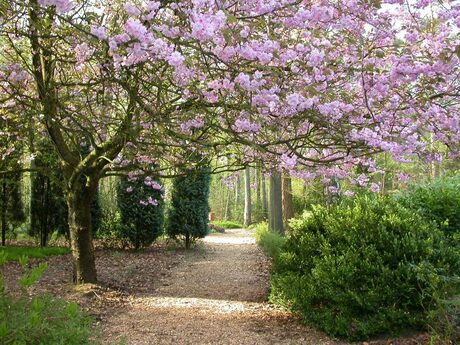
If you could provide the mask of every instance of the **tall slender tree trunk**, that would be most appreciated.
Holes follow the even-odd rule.
[[[251,193],[251,184],[250,171],[250,167],[246,165],[245,172],[245,198],[244,219],[244,227],[248,227],[252,222],[252,214]]]
[[[267,193],[266,182],[266,178],[263,172],[261,170],[261,182],[262,202],[262,214],[264,219],[267,219],[268,217],[268,208]]]
[[[231,220],[232,218],[232,202],[233,194],[231,189],[229,189],[227,193],[227,198],[225,214],[224,219],[227,220]]]
[[[46,247],[48,238],[48,232],[53,230],[49,228],[49,224],[53,223],[50,220],[51,216],[48,212],[43,212],[42,217],[41,215],[42,219],[40,226],[40,246],[42,247]],[[44,182],[44,195],[41,197],[45,198],[43,203],[44,207],[51,205],[50,200],[50,193],[51,195],[50,188],[50,179],[46,178]],[[41,209],[44,211],[43,208]]]
[[[280,234],[284,234],[283,218],[282,197],[282,188],[281,173],[277,172],[273,172],[270,177],[270,199],[269,220],[270,230],[276,232]]]
[[[241,179],[239,175],[238,175],[236,180],[235,195],[235,206],[238,207],[240,202],[241,197],[240,195],[241,183]]]
[[[82,191],[79,187],[75,190],[67,191],[68,219],[74,270],[73,277],[74,283],[78,284],[89,283],[97,283],[97,277],[94,250],[92,238],[91,213],[91,201],[95,194],[93,188],[84,187]]]
[[[261,174],[259,169],[257,168],[256,167],[255,174],[256,193],[256,206],[258,210],[261,210],[262,209],[261,200],[261,180],[260,176]],[[260,219],[256,219],[255,222],[260,221]],[[260,216],[259,212],[258,215],[259,216]]]
[[[283,173],[282,186],[282,202],[283,210],[284,224],[286,229],[288,226],[288,220],[294,217],[294,211],[292,191],[292,182],[291,178],[288,173]]]
[[[1,228],[2,234],[2,246],[6,246],[6,240],[7,222],[8,194],[7,187],[7,183],[5,179],[3,179],[2,184],[2,194],[1,196],[2,200],[0,204],[1,210],[1,216],[2,230]]]

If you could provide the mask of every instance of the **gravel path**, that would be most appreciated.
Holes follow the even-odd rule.
[[[251,234],[244,230],[228,230],[223,234],[214,234],[209,236],[193,251],[188,252],[183,260],[161,282],[160,286],[150,293],[136,293],[130,298],[129,307],[109,318],[104,324],[104,333],[109,340],[125,338],[129,345],[156,344],[340,344],[302,325],[299,320],[288,313],[269,306],[266,301],[268,292],[268,270],[269,264],[265,256],[255,244]]]
[[[37,284],[30,290],[31,294],[46,293],[77,302],[81,307],[94,316],[107,344],[124,338],[128,345],[161,345],[165,344],[184,345],[221,345],[304,344],[308,345],[343,344],[305,326],[292,314],[275,308],[267,303],[270,262],[255,244],[252,234],[245,230],[228,230],[223,234],[212,234],[199,243],[196,249],[188,251],[178,248],[171,248],[168,242],[160,241],[150,248],[137,252],[99,249],[96,253],[96,262],[99,278],[99,285],[90,284],[78,286],[71,284],[72,269],[70,255],[49,257],[44,260],[31,260],[32,267],[43,261],[48,261],[49,267]],[[360,343],[367,345],[419,345],[428,343],[427,335],[421,334],[397,339],[382,339]],[[3,269],[8,290],[13,293],[20,291],[17,283],[22,271],[18,263],[10,262]]]

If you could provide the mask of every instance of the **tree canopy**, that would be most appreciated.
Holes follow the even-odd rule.
[[[401,162],[418,156],[431,160],[438,159],[437,148],[446,145],[453,156],[460,137],[458,107],[460,6],[454,2],[422,0],[355,1],[248,0],[244,1],[185,0],[181,1],[53,0],[0,0],[0,116],[6,125],[0,131],[1,139],[18,138],[33,151],[33,137],[48,136],[59,155],[64,179],[77,281],[94,281],[96,277],[90,233],[91,219],[85,206],[94,198],[100,178],[119,171],[130,172],[154,165],[162,169],[191,164],[197,152],[206,160],[213,158],[230,165],[242,166],[255,161],[265,161],[270,168],[290,170],[291,175],[308,179],[319,175],[344,179],[356,164],[378,170],[372,154],[385,151]],[[12,154],[14,146],[0,147],[1,158]],[[93,267],[88,274],[77,274],[87,266]],[[82,155],[81,147],[90,146],[90,153]]]

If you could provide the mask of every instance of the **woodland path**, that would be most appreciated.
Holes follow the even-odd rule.
[[[102,324],[105,337],[111,340],[125,337],[129,345],[177,344],[301,344],[340,344],[302,325],[300,321],[289,313],[273,308],[267,302],[269,261],[256,245],[251,233],[245,230],[228,230],[223,234],[213,234],[204,239],[195,251],[188,252],[185,256],[158,285],[153,291],[146,291],[132,295],[128,307],[107,318]]]

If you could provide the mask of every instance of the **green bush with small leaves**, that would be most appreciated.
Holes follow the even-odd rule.
[[[419,213],[428,219],[433,220],[436,224],[446,235],[453,245],[460,246],[460,176],[446,177],[438,179],[430,183],[413,185],[407,190],[396,196],[397,200],[406,207]]]
[[[419,214],[405,208],[390,198],[363,196],[349,201],[344,201],[328,209],[324,207],[315,207],[312,212],[290,223],[292,229],[283,248],[275,262],[271,283],[271,301],[300,313],[306,321],[331,335],[352,340],[359,340],[382,334],[395,334],[407,328],[420,329],[426,328],[429,313],[437,308],[437,297],[456,293],[452,287],[452,279],[458,275],[460,258],[457,250],[449,245],[442,231]]]

